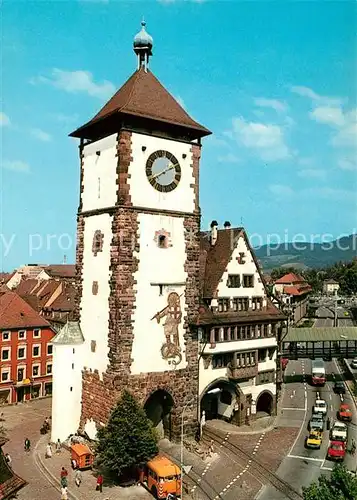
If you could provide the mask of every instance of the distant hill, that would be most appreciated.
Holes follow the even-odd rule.
[[[256,255],[262,266],[265,272],[280,267],[293,267],[299,269],[328,267],[340,261],[351,261],[357,257],[357,233],[352,235],[335,240],[328,243],[312,243],[302,242],[265,245],[254,249]]]

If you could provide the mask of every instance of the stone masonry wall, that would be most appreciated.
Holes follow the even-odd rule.
[[[113,236],[111,247],[111,260],[109,337],[108,341],[110,365],[102,380],[97,372],[83,371],[83,383],[81,429],[88,419],[93,419],[97,424],[106,422],[111,410],[116,403],[123,389],[128,389],[142,405],[158,389],[166,390],[173,397],[174,405],[171,413],[172,435],[173,439],[179,439],[181,431],[181,415],[184,410],[185,433],[193,434],[197,428],[198,374],[198,343],[196,329],[191,326],[198,316],[199,298],[199,240],[200,220],[198,200],[198,172],[200,153],[200,146],[192,145],[193,159],[192,165],[195,179],[195,214],[184,218],[186,254],[185,270],[187,274],[185,297],[184,336],[187,369],[131,375],[130,370],[133,339],[133,313],[135,309],[135,282],[133,276],[140,264],[136,253],[139,249],[139,230],[138,213],[132,205],[128,180],[129,176],[128,169],[132,160],[131,143],[131,132],[121,131],[118,137],[117,153],[118,157],[118,201],[112,224]]]
[[[80,314],[80,306],[82,295],[83,282],[82,277],[83,263],[84,241],[84,234],[85,218],[81,215],[77,215],[77,232],[76,255],[76,272],[75,287],[76,291],[74,305],[74,320],[79,322]]]

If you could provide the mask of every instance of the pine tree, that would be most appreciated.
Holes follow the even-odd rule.
[[[143,465],[158,453],[157,440],[156,434],[151,422],[146,415],[145,411],[139,405],[135,399],[128,391],[124,391],[121,398],[112,412],[109,418],[107,425],[98,431],[97,458],[98,464],[104,467],[114,475],[120,478],[124,478],[135,477],[137,467]]]

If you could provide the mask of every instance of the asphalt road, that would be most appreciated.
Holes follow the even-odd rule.
[[[316,327],[334,327],[334,322],[333,320],[334,316],[333,312],[329,309],[325,307],[320,307],[316,313],[317,318],[314,325]],[[338,327],[344,327],[355,326],[353,321],[349,315],[348,310],[342,307],[337,307],[338,323]],[[345,314],[348,313],[348,316]]]
[[[342,399],[333,392],[333,375],[339,375],[339,369],[334,361],[324,363],[329,380],[322,389],[310,385],[309,376],[311,372],[311,361],[307,360],[289,361],[286,371],[286,381],[290,381],[284,385],[284,391],[278,425],[289,426],[300,425],[300,431],[288,454],[278,469],[277,474],[300,492],[303,486],[307,486],[318,479],[321,474],[330,475],[334,463],[326,460],[326,456],[329,440],[329,432],[325,430],[321,450],[309,450],[305,448],[305,439],[308,434],[307,426],[312,413],[312,408],[318,392],[321,398],[325,400],[328,405],[328,415],[332,421],[336,420],[336,414]],[[353,419],[349,427],[349,440],[348,449],[353,437],[357,442],[357,413],[348,390],[346,390],[345,401],[350,404],[353,414]],[[284,500],[284,496],[271,487],[265,487],[257,498],[259,500]],[[349,470],[356,471],[356,458],[347,454],[344,463]]]

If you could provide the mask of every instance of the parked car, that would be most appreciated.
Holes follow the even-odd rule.
[[[334,385],[334,392],[337,394],[345,394],[346,390],[345,385],[343,381],[336,381]]]
[[[346,452],[345,443],[344,443],[340,441],[331,441],[327,452],[327,458],[332,460],[341,461],[343,460],[346,454]]]
[[[320,413],[316,414],[313,414],[309,422],[309,430],[312,431],[318,431],[323,432],[324,428],[324,424],[323,415]]]

